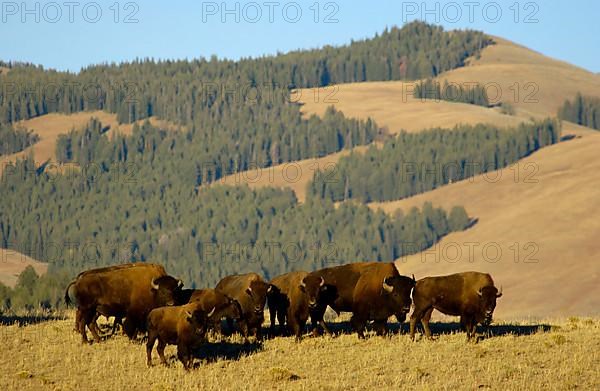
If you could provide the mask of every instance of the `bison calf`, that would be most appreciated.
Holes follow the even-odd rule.
[[[492,320],[493,312],[496,306],[496,299],[502,296],[498,291],[490,275],[476,272],[465,272],[444,276],[423,278],[417,282],[413,293],[414,309],[410,322],[410,331],[411,337],[414,341],[415,328],[418,321],[422,323],[426,336],[431,339],[429,323],[434,308],[447,315],[460,316],[461,325],[466,329],[468,341],[475,335],[475,328],[478,323],[489,325]]]
[[[198,302],[194,302],[181,306],[163,307],[152,310],[148,316],[148,340],[146,346],[148,367],[152,365],[151,354],[153,348],[156,340],[158,339],[157,351],[163,364],[168,365],[164,355],[164,350],[167,344],[177,345],[177,355],[186,370],[190,369],[193,358],[191,350],[196,344],[205,339],[206,324],[211,318],[215,311],[215,307],[207,314],[202,308],[202,303]]]

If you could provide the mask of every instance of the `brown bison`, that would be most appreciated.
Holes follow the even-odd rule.
[[[477,272],[465,272],[445,276],[424,278],[418,281],[413,292],[414,309],[410,322],[410,335],[414,341],[415,328],[418,321],[422,323],[426,336],[431,339],[431,332],[429,326],[429,321],[434,308],[447,315],[460,316],[461,325],[466,329],[468,341],[475,335],[476,324],[490,325],[493,313],[496,306],[496,299],[502,296],[502,292],[498,292],[490,275]]]
[[[378,336],[387,333],[387,319],[394,314],[399,320],[409,312],[411,304],[411,291],[415,284],[414,276],[411,278],[400,275],[393,263],[384,263],[372,262],[370,263],[356,263],[323,269],[313,272],[311,276],[322,277],[325,282],[325,292],[321,295],[320,305],[312,318],[314,323],[324,325],[323,316],[327,304],[337,313],[344,312],[352,312],[351,324],[358,334],[359,338],[364,338],[364,329],[368,321],[374,321]],[[325,331],[329,332],[325,326]]]
[[[128,263],[124,264],[121,264],[98,268],[88,270],[80,272],[75,279],[76,280],[80,278],[85,275],[102,273],[113,270],[122,269],[140,266],[145,266],[148,264],[142,263]],[[94,320],[88,325],[90,329],[93,333],[100,334],[99,328],[97,324],[97,319],[102,315],[104,315],[108,321],[111,316],[106,314],[102,314],[98,312],[94,318]],[[110,335],[114,335],[119,325],[122,327],[124,321],[119,317],[115,317]],[[79,323],[81,320],[81,313],[78,309],[76,312],[74,331],[79,331]],[[67,296],[65,296],[65,300],[67,300]]]
[[[147,366],[152,366],[151,353],[157,339],[158,341],[157,350],[162,363],[168,365],[164,355],[164,350],[167,344],[177,345],[177,355],[186,370],[190,369],[193,360],[192,349],[201,342],[205,340],[206,324],[210,321],[216,310],[214,307],[208,312],[203,308],[204,303],[200,301],[194,301],[185,305],[155,308],[149,314],[147,319],[148,331],[148,339],[146,344],[147,362]]]
[[[223,318],[233,319],[234,320],[239,321],[242,312],[240,304],[236,300],[229,297],[224,294],[213,289],[182,289],[177,293],[175,300],[178,305],[182,305],[193,302],[200,302],[203,310],[207,311],[211,308],[217,309],[212,317],[214,322],[206,326],[220,331],[220,320]]]
[[[261,327],[264,320],[264,308],[266,301],[266,296],[272,287],[267,283],[256,273],[249,273],[242,275],[234,275],[223,278],[217,285],[215,290],[237,301],[241,308],[241,317],[238,319],[237,324],[246,342],[248,342],[248,337],[251,333],[255,335],[258,342],[262,339],[262,332]],[[227,321],[231,329],[233,326],[233,318],[227,316]]]
[[[296,336],[296,341],[300,340],[310,313],[317,310],[320,296],[323,291],[325,286],[323,277],[312,275],[306,272],[298,271],[285,274],[277,277],[271,280],[271,284],[272,288],[268,295],[268,302],[271,324],[271,330],[275,331],[275,321],[277,319],[281,328],[285,327],[286,323],[291,332]]]
[[[182,282],[166,274],[163,266],[152,264],[135,264],[135,265],[107,268],[102,271],[89,271],[81,274],[68,285],[65,294],[65,303],[70,304],[73,297],[77,303],[78,311],[77,317],[78,322],[77,329],[82,335],[83,343],[88,341],[85,329],[86,325],[90,329],[96,341],[100,341],[95,322],[99,314],[107,316],[114,316],[119,319],[126,318],[123,327],[126,334],[133,340],[139,331],[145,330],[146,317],[151,310],[157,307],[174,304],[174,292],[181,288]]]

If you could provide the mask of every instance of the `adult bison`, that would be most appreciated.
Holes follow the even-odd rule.
[[[220,331],[220,322],[223,317],[237,321],[241,318],[242,312],[240,304],[235,300],[220,292],[213,289],[208,288],[206,289],[181,289],[176,293],[175,300],[178,305],[183,305],[188,303],[197,302],[201,302],[201,307],[204,311],[208,312],[210,308],[215,308],[215,312],[211,319],[214,321],[206,326]]]
[[[139,330],[145,330],[146,318],[149,312],[154,308],[174,304],[174,292],[182,287],[182,282],[168,275],[162,266],[153,264],[143,264],[139,263],[95,271],[93,270],[81,274],[68,285],[65,294],[65,303],[70,304],[73,297],[77,303],[78,311],[77,317],[78,321],[77,329],[82,335],[83,343],[88,341],[85,329],[86,325],[90,329],[96,341],[100,341],[95,324],[98,313],[107,316],[114,316],[119,319],[126,318],[123,327],[125,332],[130,339],[135,338]]]
[[[149,313],[147,321],[148,329],[148,339],[146,344],[147,362],[147,366],[152,366],[151,353],[157,339],[158,341],[157,350],[162,363],[168,365],[164,355],[164,350],[167,344],[177,345],[177,355],[186,370],[190,369],[193,360],[192,351],[194,347],[205,339],[206,326],[216,311],[214,307],[207,312],[202,302],[198,301],[194,301],[185,305],[155,308]]]
[[[272,287],[262,279],[262,277],[255,273],[249,273],[241,275],[234,275],[223,278],[216,286],[215,290],[237,301],[241,308],[241,317],[237,320],[237,324],[244,338],[245,342],[248,342],[248,337],[251,333],[255,335],[258,342],[262,339],[262,332],[261,327],[264,320],[264,308],[266,301],[266,296]],[[227,317],[228,323],[231,329],[233,325],[233,318]]]
[[[268,302],[271,324],[271,330],[274,331],[276,318],[283,329],[286,325],[295,336],[297,341],[300,341],[304,329],[310,313],[317,310],[321,294],[324,292],[325,282],[323,278],[303,271],[296,271],[279,276],[271,280],[271,290],[268,295]]]
[[[140,263],[127,263],[125,264],[121,264],[98,268],[88,270],[80,272],[75,279],[76,281],[83,276],[91,274],[95,274],[102,273],[113,270],[123,269],[140,266],[145,266],[148,264]],[[100,334],[100,331],[97,324],[97,319],[102,315],[104,315],[108,320],[112,315],[103,314],[97,312],[92,322],[90,322],[88,326],[93,333]],[[115,335],[118,324],[122,327],[124,321],[119,317],[115,317],[112,328],[111,335]],[[79,331],[79,324],[81,320],[81,313],[78,309],[76,312],[74,331]],[[67,296],[65,296],[65,300],[67,300]]]
[[[475,335],[475,328],[478,323],[490,325],[497,298],[501,297],[502,293],[494,286],[494,282],[489,274],[474,272],[465,272],[444,276],[423,278],[417,282],[413,293],[414,309],[410,322],[410,336],[414,339],[416,323],[421,320],[427,338],[431,338],[431,332],[429,326],[429,321],[434,308],[447,315],[460,316],[461,325],[466,329],[468,341]]]
[[[359,338],[364,338],[364,329],[368,321],[374,321],[377,334],[382,335],[387,332],[387,319],[393,315],[400,318],[410,310],[411,302],[411,291],[415,284],[414,278],[401,276],[393,263],[385,263],[371,262],[369,263],[356,263],[322,269],[311,273],[310,275],[323,278],[325,287],[318,308],[315,312],[315,316],[311,316],[314,325],[321,324],[327,333],[329,332],[324,323],[323,317],[327,304],[337,313],[344,312],[352,312],[351,324],[358,334]]]

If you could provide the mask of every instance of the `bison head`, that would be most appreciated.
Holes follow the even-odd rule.
[[[185,316],[187,321],[192,324],[194,328],[199,334],[204,335],[206,331],[206,327],[207,323],[211,321],[216,312],[216,308],[214,306],[209,312],[203,311],[201,303],[196,302],[187,308],[186,306]]]
[[[411,278],[399,275],[394,276],[390,276],[384,279],[382,285],[382,294],[387,295],[392,302],[396,315],[399,319],[406,315],[409,311],[412,303],[411,296],[411,292],[416,283],[414,276]]]
[[[264,311],[264,307],[266,302],[267,293],[270,293],[272,286],[269,284],[261,280],[252,280],[249,286],[246,290],[246,294],[250,296],[252,303],[253,312],[257,315],[262,315]]]
[[[160,307],[163,306],[171,306],[175,304],[175,292],[181,289],[184,283],[180,280],[170,276],[163,276],[152,279],[151,284],[151,289],[155,299],[156,305]]]
[[[307,296],[307,300],[309,308],[313,311],[317,306],[318,302],[322,292],[326,291],[326,286],[323,277],[317,275],[309,274],[303,278],[301,282],[299,287],[302,292]]]
[[[483,324],[487,326],[492,322],[493,312],[496,306],[496,299],[502,296],[502,291],[499,292],[497,288],[493,286],[485,286],[480,289],[477,293],[479,300],[480,307],[482,318],[480,321]]]

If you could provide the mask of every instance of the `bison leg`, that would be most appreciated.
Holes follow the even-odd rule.
[[[274,304],[272,306],[270,302],[269,304],[270,324],[270,330],[271,334],[275,335],[276,319],[277,315],[277,311]]]
[[[247,321],[242,319],[238,321],[238,326],[242,335],[244,339],[244,343],[247,344],[249,343],[248,337],[249,335],[249,327]]]
[[[301,326],[297,320],[298,319],[292,318],[294,317],[289,317],[288,320],[288,326],[291,332],[295,337],[296,342],[300,342],[302,338],[302,332],[304,328],[304,325]]]
[[[74,331],[81,333],[80,326],[80,324],[82,316],[81,312],[78,308],[75,316],[75,320]]]
[[[184,343],[179,343],[178,345],[178,349],[177,354],[178,358],[182,363],[184,367],[184,369],[188,372],[191,367],[193,359],[188,346]]]
[[[476,332],[476,324],[474,320],[470,317],[466,318],[465,319],[465,323],[467,335],[467,341],[469,341],[475,336]]]
[[[260,324],[255,327],[253,327],[253,333],[255,337],[257,342],[261,342],[262,340],[262,325]]]
[[[387,319],[382,319],[384,320],[376,320],[374,323],[375,328],[377,336],[384,336],[388,334],[387,323]]]
[[[97,342],[100,342],[100,338],[91,324],[94,323],[96,313],[95,309],[90,309],[82,312],[80,320],[80,331],[82,335],[82,343],[89,343],[86,332],[86,326],[89,328]]]
[[[281,334],[285,333],[286,327],[286,320],[287,322],[286,316],[286,312],[283,310],[281,309],[277,311],[277,318],[279,326],[280,334]]]
[[[366,321],[364,319],[360,318],[355,314],[351,316],[350,322],[353,328],[358,334],[359,339],[365,339],[364,333],[364,329],[366,325]]]
[[[434,309],[433,307],[426,311],[421,319],[421,323],[423,326],[425,333],[426,337],[430,339],[432,338],[432,334],[429,326],[429,322],[431,318]]]
[[[146,344],[147,359],[147,363],[148,367],[152,367],[152,361],[151,356],[153,347],[158,336],[157,336],[156,332],[152,331],[150,331],[148,335],[148,340]]]
[[[159,338],[158,341],[157,351],[159,355],[162,364],[163,364],[168,367],[168,363],[164,355],[164,351],[166,346],[167,345],[165,341],[164,341]]]
[[[125,333],[131,341],[137,337],[137,324],[133,318],[132,316],[126,316],[125,320],[123,324],[123,329]]]
[[[416,327],[417,322],[421,321],[425,315],[432,307],[428,307],[424,309],[419,307],[415,306],[415,308],[412,315],[411,314],[410,323],[410,334],[411,340],[415,341],[414,340]]]

